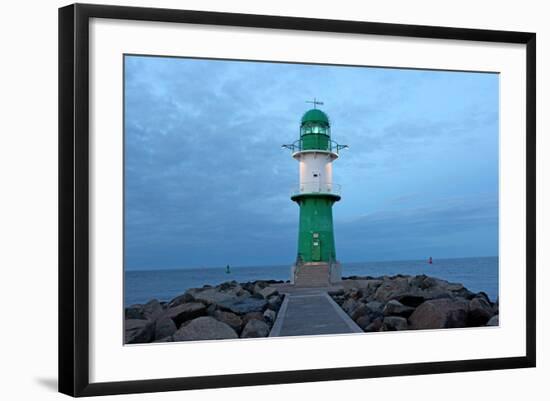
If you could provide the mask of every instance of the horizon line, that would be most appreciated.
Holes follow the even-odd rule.
[[[223,269],[228,265],[232,268],[247,268],[254,267],[261,268],[287,266],[284,264],[277,264],[255,265],[235,265],[225,264],[227,265],[205,266],[177,267],[149,268],[128,268],[124,267],[123,271],[162,271],[185,270],[193,270],[206,269],[210,270],[217,269]],[[340,264],[363,263],[377,263],[400,262],[414,262],[423,261],[427,259],[410,259],[406,258],[404,259],[358,261],[354,261],[340,262]],[[460,259],[489,258],[498,258],[500,255],[484,255],[482,256],[447,257],[432,258],[435,261],[439,260]],[[289,268],[293,264],[288,264]]]

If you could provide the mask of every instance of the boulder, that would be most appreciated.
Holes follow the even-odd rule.
[[[407,318],[412,314],[415,308],[403,305],[403,304],[396,300],[391,300],[383,307],[383,314],[386,316],[399,316]]]
[[[215,287],[222,291],[226,291],[234,288],[238,286],[241,286],[234,280],[226,282],[225,282]]]
[[[493,308],[487,298],[482,296],[475,296],[469,303],[469,309],[468,322],[469,326],[480,326],[485,325],[488,321],[493,315]]]
[[[409,291],[409,284],[407,278],[397,278],[393,279],[384,280],[383,282],[377,289],[373,296],[374,300],[379,301],[385,303],[392,299],[405,294]]]
[[[267,299],[268,305],[267,305],[269,309],[271,309],[275,311],[278,311],[282,303],[282,296],[278,295],[275,295],[271,296]]]
[[[177,329],[176,325],[172,319],[167,317],[162,317],[156,320],[155,327],[155,336],[154,334],[155,341],[161,339],[172,336]]]
[[[225,291],[222,291],[218,288],[213,288],[213,287],[202,289],[193,289],[188,291],[194,299],[201,302],[208,304],[218,304],[225,302],[230,302],[238,298],[247,298],[247,295],[238,295],[242,292],[242,288],[240,286],[236,287],[232,287]]]
[[[178,296],[173,299],[167,304],[167,308],[171,308],[180,305],[184,303],[188,303],[193,302],[195,301],[194,297],[188,292],[186,292],[183,294]]]
[[[168,336],[166,337],[154,340],[153,343],[157,343],[172,342],[174,341],[172,336]]]
[[[351,298],[348,298],[341,306],[344,311],[349,314],[355,309],[356,309],[359,304],[357,301]]]
[[[173,337],[174,341],[212,340],[227,339],[234,339],[238,337],[235,331],[228,325],[209,316],[203,316],[192,320],[185,324],[174,333]]]
[[[143,305],[139,304],[135,304],[125,308],[125,319],[145,319],[144,315],[143,314]]]
[[[241,334],[241,338],[251,338],[266,337],[269,335],[270,329],[268,325],[264,322],[256,319],[251,319],[246,325],[243,329]]]
[[[383,282],[377,289],[373,296],[373,299],[382,302],[387,302],[394,299],[407,306],[416,307],[427,300],[433,299],[462,297],[468,299],[472,298],[474,294],[464,288],[462,284],[446,282],[447,281],[424,275],[420,275],[412,277],[408,276],[398,275],[393,277],[385,277]]]
[[[348,290],[346,294],[347,297],[352,299],[354,300],[358,300],[363,297],[363,293],[362,293],[361,289],[357,288],[353,288],[349,290]]]
[[[351,318],[355,321],[361,317],[369,314],[369,310],[365,304],[363,303],[358,303],[358,304],[349,314]]]
[[[259,281],[255,283],[254,282],[252,293],[255,294],[259,294],[267,285],[265,282]]]
[[[206,314],[206,307],[203,303],[197,302],[187,303],[181,304],[175,307],[165,310],[163,317],[167,317],[172,319],[178,328],[183,322],[184,322]]]
[[[216,304],[211,304],[206,307],[206,314],[212,316],[213,316],[218,309]]]
[[[278,290],[276,288],[268,286],[269,287],[266,287],[260,291],[259,292],[260,295],[265,299],[266,299],[274,295],[276,295],[278,294]]]
[[[365,331],[366,327],[368,327],[371,322],[371,320],[369,316],[367,315],[363,315],[356,320],[357,325],[364,331]]]
[[[246,314],[242,317],[243,323],[243,325],[245,325],[251,320],[258,320],[263,321],[264,319],[263,313],[261,312],[251,312]]]
[[[252,312],[263,312],[267,306],[267,302],[265,299],[261,299],[249,297],[233,299],[218,303],[218,307],[223,310],[229,311],[238,314],[246,314]]]
[[[382,324],[381,331],[388,331],[407,330],[408,326],[407,319],[403,317],[395,316],[386,316],[383,320]]]
[[[372,314],[372,312],[375,312],[382,313],[384,306],[384,304],[380,302],[376,301],[372,301],[367,303],[366,302],[366,306]]]
[[[383,319],[380,317],[376,317],[378,318],[373,319],[370,324],[367,325],[364,329],[365,332],[375,332],[380,331],[381,328],[383,323]]]
[[[263,314],[264,319],[268,322],[268,323],[273,324],[276,318],[276,312],[270,309],[266,309]]]
[[[143,315],[145,318],[153,321],[163,314],[164,310],[162,306],[158,300],[154,299],[152,299],[144,305],[143,310]]]
[[[496,316],[491,317],[487,323],[486,322],[486,326],[499,326],[499,315],[494,315]]]
[[[231,312],[216,310],[213,315],[213,317],[222,322],[228,325],[238,333],[240,334],[243,323],[242,318],[237,315]]]
[[[371,279],[373,278],[364,280],[365,284],[365,289],[370,292],[372,292],[374,293],[383,282],[383,280],[379,279]]]
[[[154,336],[154,324],[151,320],[141,319],[129,319],[124,321],[125,327],[125,343],[128,344],[143,343],[147,343],[153,340]]]
[[[466,327],[468,314],[468,301],[461,299],[454,300],[446,298],[436,299],[426,301],[419,306],[409,317],[409,321],[412,329],[434,329],[449,328]]]
[[[415,308],[424,302],[424,301],[432,298],[430,297],[425,298],[425,294],[421,294],[415,291],[414,292],[410,291],[412,292],[404,293],[394,298],[404,305]],[[450,295],[445,293],[439,293],[434,298],[441,298],[450,297]]]

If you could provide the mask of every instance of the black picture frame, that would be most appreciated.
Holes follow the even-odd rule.
[[[59,9],[59,295],[59,391],[72,396],[87,396],[274,384],[458,372],[535,367],[536,361],[536,296],[535,291],[536,241],[535,134],[536,108],[536,33],[425,26],[243,14],[98,5],[74,4]],[[151,21],[246,27],[411,37],[524,44],[526,48],[526,231],[526,355],[519,357],[468,360],[275,372],[94,383],[89,382],[89,194],[89,105],[88,101],[89,91],[89,22],[91,18]]]

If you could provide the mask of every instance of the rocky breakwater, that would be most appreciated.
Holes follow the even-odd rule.
[[[160,302],[154,298],[145,304],[131,305],[125,309],[125,343],[129,344],[159,342],[229,339],[263,337],[268,337],[284,297],[274,288],[269,285],[280,281],[259,281],[243,283],[233,281],[214,286],[190,289],[168,302]]]
[[[424,275],[411,276],[398,275],[378,277],[350,277],[344,280],[344,289],[328,293],[365,332],[471,327],[488,326],[498,326],[498,300],[494,304],[484,292],[474,293],[465,288],[462,284],[454,283]]]

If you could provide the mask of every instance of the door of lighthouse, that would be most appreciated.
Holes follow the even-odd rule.
[[[321,259],[321,244],[320,240],[319,235],[318,233],[313,233],[312,246],[312,261],[320,261]]]

